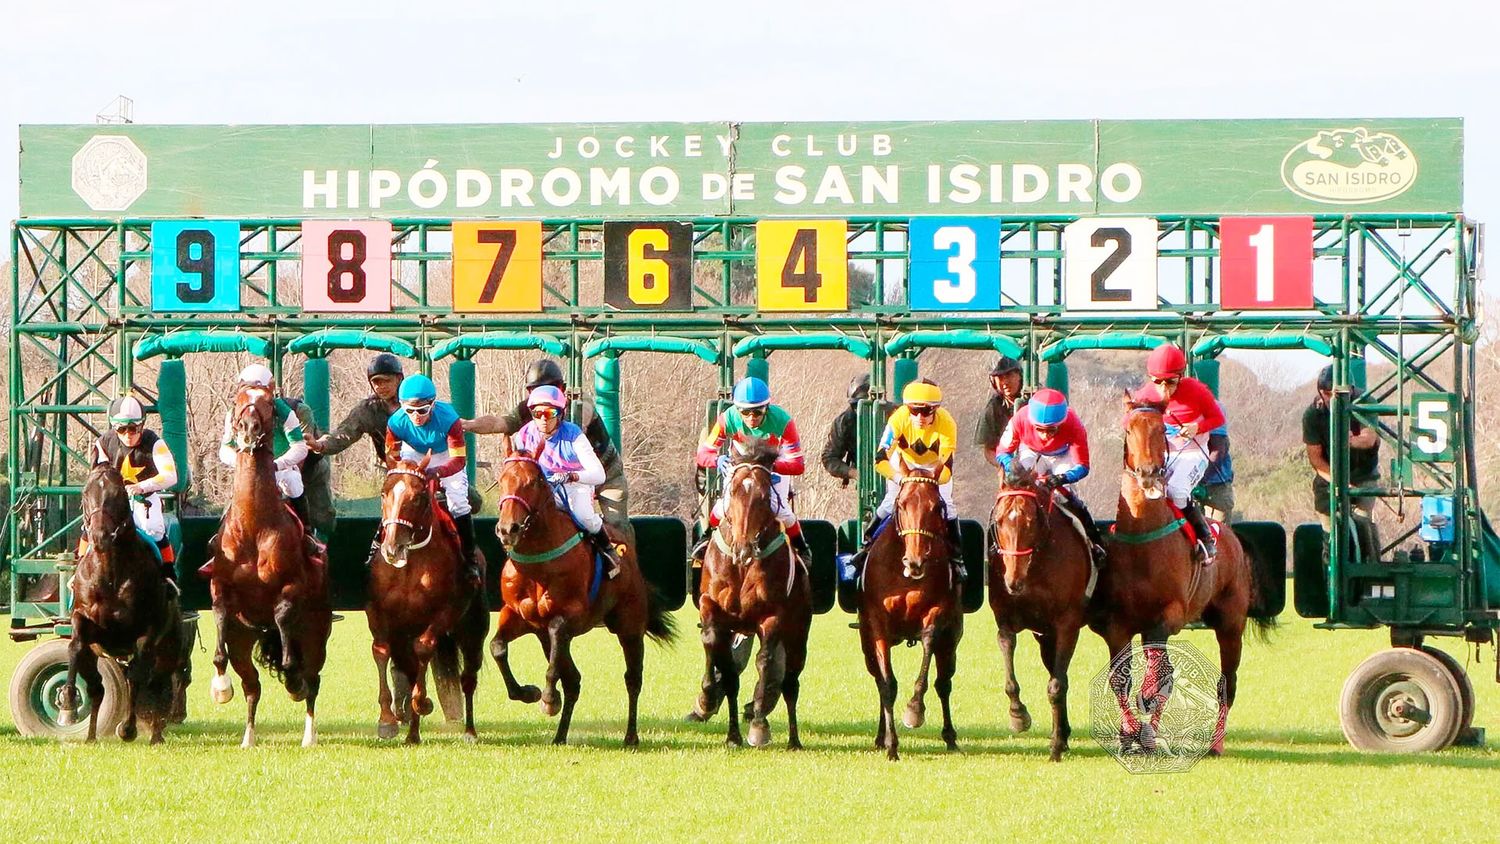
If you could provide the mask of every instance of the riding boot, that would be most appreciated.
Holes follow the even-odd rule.
[[[1206,564],[1213,561],[1217,553],[1216,541],[1211,531],[1207,520],[1198,504],[1190,500],[1186,505],[1181,508],[1183,514],[1199,538],[1199,544],[1202,550],[1203,558],[1202,562]]]
[[[294,498],[288,498],[287,501],[300,520],[305,531],[311,534],[312,528],[309,506],[305,494]]]
[[[601,525],[600,529],[596,532],[589,534],[589,538],[591,542],[602,557],[607,566],[606,577],[612,580],[620,574],[620,560],[614,545],[605,528]]]
[[[177,582],[177,575],[175,567],[175,556],[169,540],[165,537],[155,543],[161,556],[161,573],[164,579],[175,595],[180,596],[180,588]]]
[[[867,558],[870,546],[874,539],[876,531],[885,520],[885,518],[873,513],[865,525],[862,532],[862,538],[859,550],[851,557],[848,564],[852,568],[856,579],[861,576],[865,562]]]
[[[477,589],[482,588],[482,579],[475,553],[475,538],[471,513],[452,517],[460,539],[465,564],[459,568],[458,573],[460,586],[467,585]]]
[[[952,561],[961,578],[967,578],[967,570],[963,560],[963,552],[961,528],[958,517],[946,519],[947,536],[952,552]]]
[[[804,534],[800,529],[794,533],[788,532],[788,539],[789,543],[798,556],[806,566],[810,567],[812,563],[812,552]]]
[[[1063,487],[1062,491],[1069,511],[1075,515],[1083,526],[1090,545],[1090,552],[1096,567],[1102,567],[1107,559],[1107,554],[1103,546],[1103,537],[1090,512],[1080,499],[1070,490]]]
[[[712,537],[712,533],[716,528],[709,526],[706,529],[702,537],[693,548],[690,555],[692,563],[692,567],[697,568],[702,566],[706,555],[706,551]]]

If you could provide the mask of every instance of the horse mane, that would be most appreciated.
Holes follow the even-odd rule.
[[[768,469],[772,467],[779,456],[779,447],[765,438],[754,438],[741,443],[736,441],[730,450],[731,456],[731,465],[736,466],[751,464],[761,466]]]
[[[1012,460],[1009,467],[1001,471],[1001,483],[1003,489],[1032,489],[1035,485],[1034,479],[1021,464],[1019,460]]]

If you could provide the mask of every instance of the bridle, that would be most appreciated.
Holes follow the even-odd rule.
[[[1124,474],[1132,478],[1139,485],[1143,485],[1149,481],[1164,481],[1168,472],[1168,466],[1166,462],[1154,469],[1148,471],[1131,466],[1128,439],[1127,437],[1124,454]],[[1143,413],[1164,414],[1161,409],[1149,406],[1131,407],[1128,414]]]
[[[513,501],[519,504],[527,515],[520,523],[520,534],[525,535],[531,526],[536,514],[530,502],[524,497],[511,493],[501,497],[497,504],[497,510],[508,501]],[[535,458],[523,455],[514,455],[505,458],[502,462],[504,466],[514,463],[527,463],[538,467],[540,472],[540,464]]]
[[[263,443],[268,433],[269,425],[262,425],[254,440],[247,443],[241,438],[239,428],[241,422],[245,417],[247,413],[259,414],[254,398],[244,404],[238,411],[235,418],[234,447],[236,452],[245,453],[256,451]],[[251,388],[243,392],[263,392],[262,388]]]
[[[746,564],[759,561],[779,549],[785,541],[776,527],[774,516],[770,521],[752,540],[750,546],[750,554],[743,560],[739,560],[731,551],[726,541],[720,540],[720,548],[726,552],[734,564]],[[734,466],[730,474],[729,485],[731,491],[742,470],[759,471],[765,474],[768,486],[772,483],[774,473],[770,468],[758,463],[743,463]],[[714,535],[721,538],[727,531],[730,523],[726,512],[725,518],[721,522],[720,529]],[[777,533],[767,541],[762,540],[771,532]],[[772,492],[768,488],[768,498]]]
[[[397,476],[407,476],[419,479],[423,486],[427,486],[429,482],[427,475],[419,471],[401,466],[398,466],[387,471],[387,479]],[[383,533],[386,528],[392,526],[405,526],[415,534],[418,528],[413,522],[399,517],[399,511],[395,518],[382,519],[380,526]],[[430,518],[426,537],[419,543],[407,544],[406,551],[419,550],[427,546],[433,538],[435,526]],[[382,552],[382,558],[395,567],[400,569],[406,565],[405,561],[398,563],[392,561]]]
[[[901,528],[900,510],[898,506],[896,510],[897,517],[898,535],[902,537],[910,535],[916,535],[935,540],[940,538],[937,533],[919,527],[913,528]],[[900,487],[909,484],[927,484],[935,486],[939,485],[937,479],[924,476],[905,475],[899,483]]]
[[[1038,529],[1038,535],[1042,538],[1032,547],[1013,551],[999,547],[999,521],[998,512],[1000,501],[1007,498],[1023,498],[1030,499],[1036,509],[1039,523],[1051,510],[1053,505],[1052,495],[1047,494],[1045,504],[1035,489],[1016,489],[1002,488],[998,494],[995,508],[996,514],[993,520],[995,524],[995,550],[1003,556],[1014,557],[1022,557],[1033,554],[1039,549],[1045,547],[1049,532]]]

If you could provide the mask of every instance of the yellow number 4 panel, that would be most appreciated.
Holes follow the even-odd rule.
[[[453,308],[455,312],[538,312],[542,310],[542,255],[541,222],[454,222],[453,227]]]
[[[758,307],[764,311],[846,311],[848,307],[846,220],[818,220],[814,221],[760,221],[756,225],[757,251]]]

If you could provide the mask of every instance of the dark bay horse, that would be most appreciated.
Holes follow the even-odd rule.
[[[317,558],[296,515],[284,502],[275,480],[271,441],[273,418],[271,393],[264,388],[244,387],[237,392],[232,412],[232,443],[237,455],[231,502],[217,534],[210,540],[208,568],[213,609],[218,636],[214,659],[216,675],[210,688],[217,703],[228,703],[234,692],[225,671],[230,662],[241,681],[248,706],[243,747],[255,746],[255,717],[261,690],[256,660],[282,681],[293,700],[306,700],[303,746],[316,745],[315,709],[332,621],[325,562]]]
[[[1030,728],[1031,718],[1022,702],[1013,664],[1018,631],[1033,631],[1050,678],[1047,691],[1053,717],[1051,759],[1058,762],[1067,748],[1071,731],[1067,709],[1068,671],[1085,619],[1086,594],[1093,567],[1087,541],[1053,499],[1053,492],[1014,462],[1011,471],[1003,474],[992,517],[993,544],[989,550],[989,602],[997,623],[997,637],[1005,666],[1005,691],[1010,700],[1009,715],[1012,729],[1021,733]]]
[[[756,660],[759,679],[748,711],[750,745],[758,747],[770,743],[769,717],[779,697],[786,700],[788,723],[788,749],[801,749],[796,710],[812,617],[811,588],[808,570],[797,562],[772,506],[772,467],[779,453],[776,446],[758,440],[734,445],[723,518],[706,552],[701,572],[699,601],[701,633],[707,664],[704,693],[711,701],[721,694],[729,702],[727,744],[741,745],[738,698],[740,678],[732,647],[736,635],[757,636],[760,642]]]
[[[1195,562],[1188,539],[1174,526],[1180,522],[1165,497],[1168,450],[1162,403],[1137,402],[1125,393],[1125,466],[1114,534],[1108,539],[1109,559],[1090,607],[1089,626],[1105,639],[1111,655],[1110,683],[1121,708],[1121,748],[1153,752],[1157,727],[1171,690],[1173,669],[1165,647],[1166,639],[1199,618],[1215,632],[1219,647],[1221,675],[1217,691],[1218,713],[1209,753],[1222,755],[1228,712],[1234,701],[1245,626],[1258,589],[1250,558],[1233,531],[1225,529],[1217,536],[1218,555],[1210,566]],[[1147,666],[1140,697],[1144,723],[1132,712],[1129,644],[1133,636],[1141,634]],[[1274,618],[1253,618],[1258,632],[1263,634],[1274,625]]]
[[[891,521],[872,542],[863,574],[858,615],[860,636],[866,667],[876,683],[881,705],[875,747],[886,749],[889,760],[898,760],[898,741],[894,718],[897,685],[890,649],[901,641],[919,641],[922,646],[922,663],[903,720],[908,728],[919,728],[925,720],[925,697],[931,663],[936,657],[937,669],[935,688],[941,703],[944,724],[941,735],[950,751],[958,749],[951,714],[950,697],[956,666],[956,650],[963,633],[962,580],[957,571],[959,550],[950,546],[943,507],[935,471],[912,467],[902,476]]]
[[[503,437],[499,490],[499,515],[496,532],[509,555],[501,574],[501,606],[490,650],[499,667],[510,699],[539,704],[547,716],[562,715],[552,743],[565,744],[582,679],[570,653],[571,640],[602,624],[618,638],[624,655],[628,711],[624,745],[638,746],[637,720],[638,698],[642,685],[645,636],[664,644],[676,638],[673,620],[642,576],[632,539],[615,535],[621,570],[614,579],[606,579],[588,539],[558,505],[534,454],[512,448],[509,437]],[[538,636],[548,662],[546,690],[518,684],[508,660],[508,643],[530,632]],[[558,683],[563,689],[559,705]]]
[[[379,737],[393,738],[399,721],[392,708],[393,696],[387,682],[387,667],[393,659],[400,673],[411,680],[407,743],[420,743],[420,717],[432,713],[433,705],[427,691],[427,667],[435,660],[448,666],[450,674],[458,674],[464,698],[465,740],[476,741],[472,702],[490,620],[481,594],[466,582],[459,584],[458,572],[462,564],[463,550],[455,525],[437,500],[437,480],[426,474],[430,453],[419,462],[398,460],[389,468],[383,487],[379,549],[371,569],[367,619],[372,637],[372,651],[379,677]],[[456,666],[462,657],[462,672]]]
[[[144,718],[151,733],[150,743],[160,744],[172,702],[186,684],[179,670],[184,656],[179,605],[175,592],[163,579],[155,550],[135,529],[126,488],[120,473],[110,464],[97,464],[91,471],[83,491],[82,508],[83,532],[88,545],[71,580],[73,601],[69,668],[60,703],[70,718],[78,707],[76,679],[82,675],[91,701],[87,741],[95,742],[98,714],[105,692],[97,661],[102,658],[126,662],[128,709],[116,732],[121,739],[131,742],[137,735],[137,718]]]

